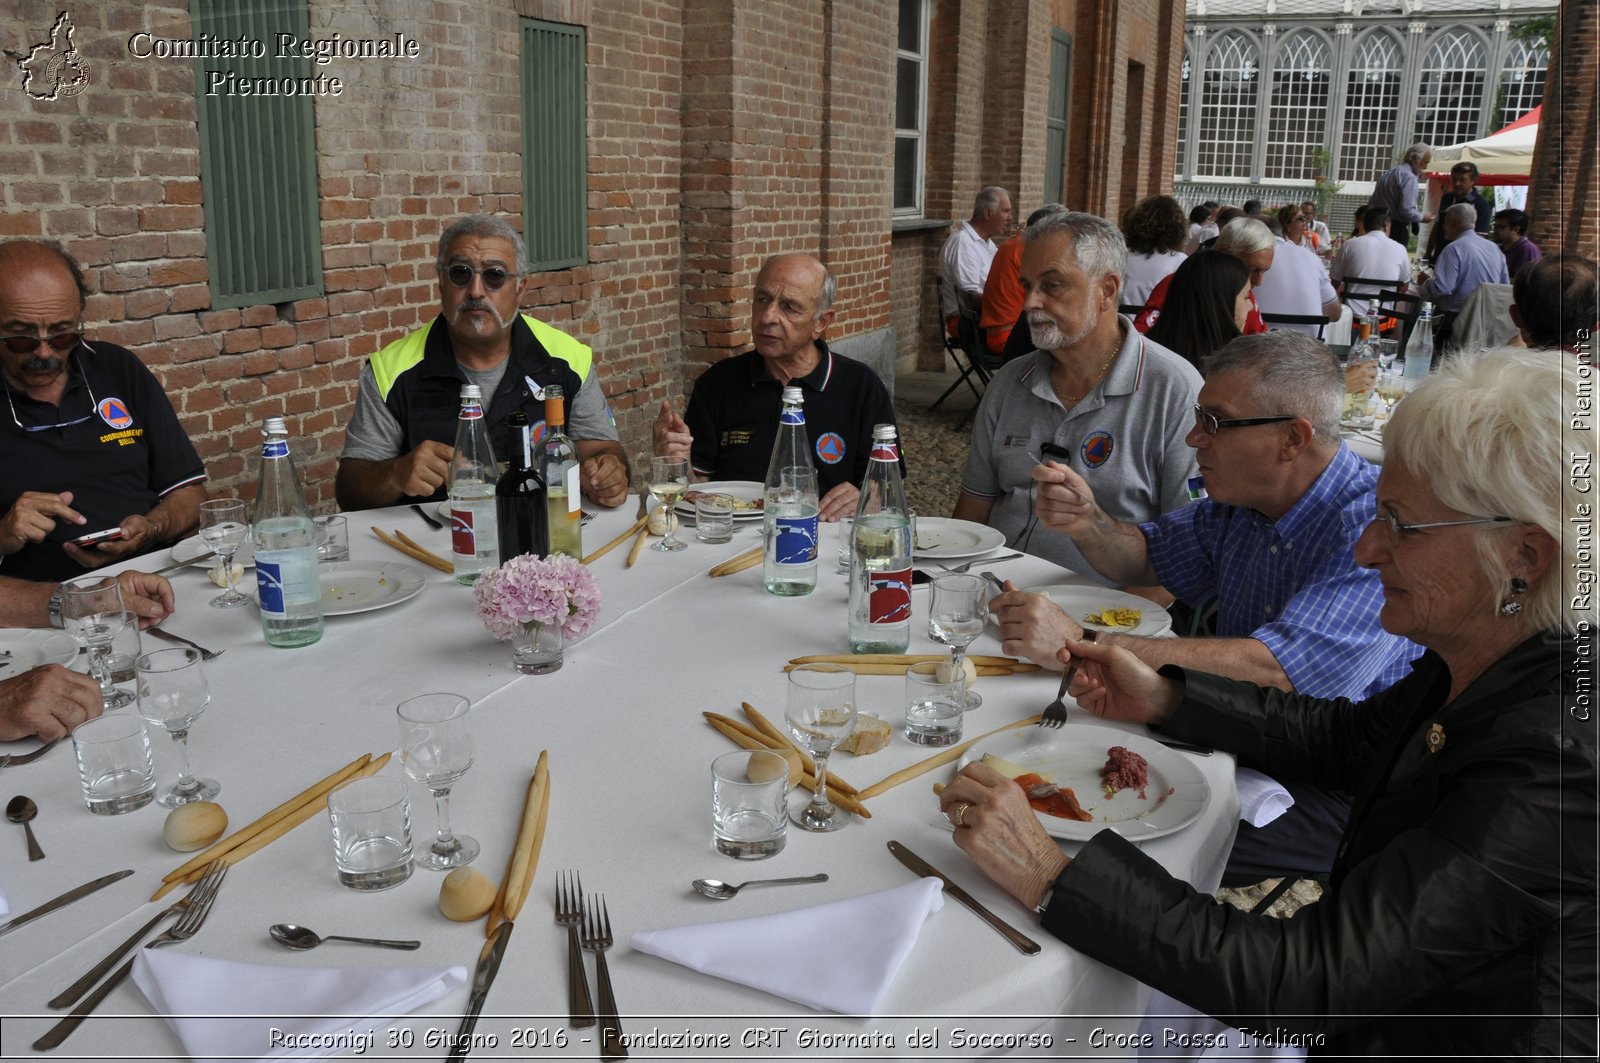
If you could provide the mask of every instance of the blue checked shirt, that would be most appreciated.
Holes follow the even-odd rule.
[[[1275,523],[1254,510],[1204,500],[1141,525],[1150,560],[1163,585],[1193,607],[1217,597],[1217,634],[1222,637],[1254,637],[1275,656],[1297,692],[1314,697],[1364,698],[1390,686],[1410,672],[1410,662],[1422,653],[1421,647],[1381,629],[1377,618],[1384,599],[1376,572],[1360,568],[1353,559],[1353,544],[1374,517],[1377,470],[1341,444],[1338,454],[1291,510]]]

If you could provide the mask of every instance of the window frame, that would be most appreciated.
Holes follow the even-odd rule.
[[[590,259],[587,184],[588,169],[587,26],[527,17],[518,17],[519,53],[518,57],[523,231],[530,273],[569,269],[587,265]],[[547,68],[536,69],[530,50],[530,32],[576,41],[576,60],[570,73],[576,76],[576,113],[536,112],[530,105],[538,76],[552,73]],[[532,145],[550,140],[555,135],[566,139],[560,149],[571,153],[574,171],[554,175],[555,190],[545,187],[534,189],[538,179],[550,176],[539,169],[555,154],[529,150]]]
[[[901,49],[897,6],[895,45],[895,87],[893,145],[891,152],[890,183],[892,216],[895,220],[924,218],[926,202],[927,150],[927,107],[929,92],[929,55],[932,0],[915,0],[919,8],[918,42],[919,52]],[[899,70],[901,61],[911,61],[918,64],[916,115],[916,128],[898,126],[900,106],[899,91]],[[902,140],[914,141],[915,172],[913,178],[914,203],[901,206],[894,202],[899,187],[898,148]]]

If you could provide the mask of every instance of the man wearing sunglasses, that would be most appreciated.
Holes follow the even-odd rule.
[[[1321,343],[1301,333],[1276,331],[1234,339],[1208,359],[1189,437],[1209,497],[1140,525],[1115,520],[1097,505],[1090,485],[1074,470],[1051,462],[1034,468],[1039,518],[1046,526],[1068,535],[1099,574],[1123,586],[1160,583],[1193,609],[1216,600],[1216,637],[1154,639],[1102,633],[1097,640],[1122,645],[1154,667],[1174,664],[1319,697],[1362,698],[1404,678],[1421,648],[1382,629],[1377,618],[1384,601],[1378,575],[1355,564],[1353,544],[1376,515],[1376,471],[1339,439],[1344,374]],[[1259,829],[1243,823],[1225,874],[1224,885],[1248,884],[1282,871],[1327,872],[1349,811],[1349,797],[1295,782],[1291,811]],[[1041,597],[1012,590],[990,603],[1000,622],[1004,650],[1058,670],[1062,643],[1083,633],[1075,619]]]
[[[55,581],[82,574],[84,570],[153,549],[192,532],[204,496],[205,469],[158,381],[134,354],[116,345],[84,338],[83,317],[87,292],[79,265],[57,243],[21,238],[0,243],[0,384],[5,392],[0,427],[0,574],[14,578]],[[72,542],[86,534],[114,530],[113,535],[85,547]]]
[[[544,388],[559,384],[565,392],[567,434],[574,440],[579,459],[581,490],[599,505],[616,506],[626,498],[629,481],[627,461],[601,387],[591,348],[566,334],[517,310],[527,270],[523,238],[503,218],[475,214],[451,224],[441,236],[437,261],[442,312],[431,324],[382,348],[362,370],[359,393],[336,476],[336,497],[344,509],[362,509],[444,498],[463,383],[481,386],[496,458],[508,458],[509,415],[521,409],[542,437],[544,422]]]

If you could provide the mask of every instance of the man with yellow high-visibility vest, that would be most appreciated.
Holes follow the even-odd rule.
[[[617,506],[628,496],[629,469],[589,346],[517,310],[526,272],[526,251],[520,235],[502,218],[479,214],[460,219],[442,233],[437,261],[442,312],[432,323],[378,350],[362,370],[358,395],[336,476],[336,495],[341,508],[351,510],[444,498],[456,431],[461,385],[478,384],[484,396],[491,442],[500,458],[509,457],[507,419],[517,409],[526,413],[538,439],[544,432],[544,389],[559,384],[566,398],[566,433],[577,447],[582,492],[600,506]]]

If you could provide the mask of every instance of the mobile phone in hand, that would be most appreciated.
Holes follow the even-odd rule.
[[[91,533],[69,541],[72,545],[82,548],[88,547],[103,543],[120,541],[126,537],[120,526],[108,529]]]
[[[1054,459],[1065,465],[1071,466],[1072,454],[1070,449],[1055,444],[1051,442],[1043,442],[1040,447],[1041,455],[1047,459]]]

